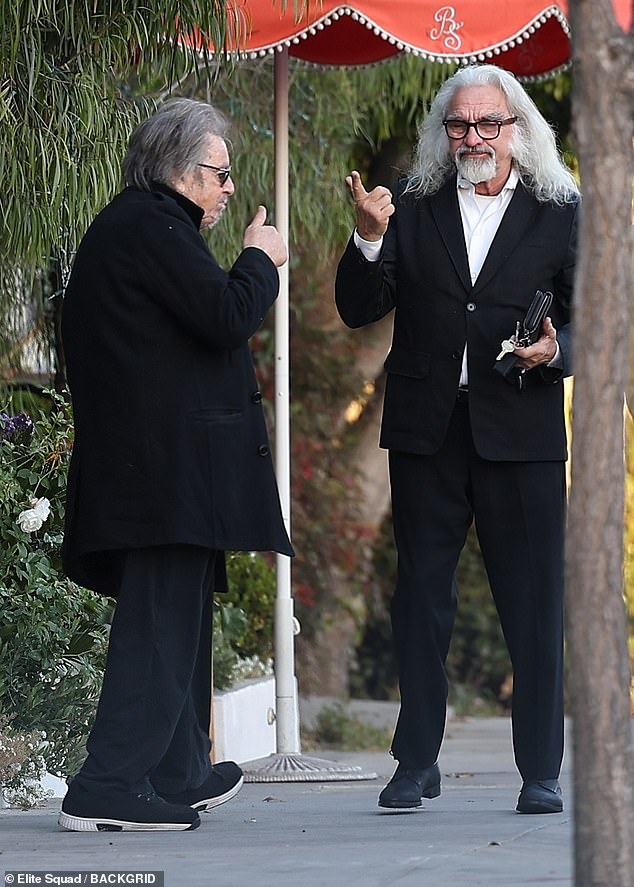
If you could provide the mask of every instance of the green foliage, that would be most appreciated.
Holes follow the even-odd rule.
[[[235,678],[239,665],[239,657],[233,645],[235,640],[243,634],[246,626],[246,616],[241,609],[223,605],[216,599],[214,603],[213,648],[213,685],[215,689],[223,690],[235,683]]]
[[[72,426],[68,407],[60,396],[52,394],[48,410],[35,415],[32,425],[27,417],[10,418],[10,405],[2,417],[0,432],[0,686],[0,710],[12,716],[12,729],[25,734],[40,732],[45,738],[42,752],[48,771],[62,775],[72,772],[83,756],[83,747],[97,699],[107,639],[105,600],[62,577],[60,553],[63,525],[66,471],[70,456]],[[38,499],[50,502],[50,514],[40,522],[36,519],[29,530],[20,528],[18,516],[30,510]]]
[[[276,591],[276,581],[275,572],[264,555],[256,553],[231,553],[227,559],[228,593],[218,596],[225,608],[230,607],[241,610],[245,615],[245,625],[235,637],[233,643],[238,654],[244,658],[257,656],[264,660],[272,658],[274,604]]]
[[[19,373],[23,349],[39,351],[43,366],[61,372],[61,356],[54,351],[56,305],[48,301],[63,290],[77,244],[93,218],[121,186],[120,165],[132,127],[152,110],[156,98],[142,95],[132,87],[152,75],[164,91],[183,77],[203,76],[210,81],[221,60],[211,60],[203,43],[201,53],[181,47],[197,33],[210,37],[217,45],[222,45],[225,23],[225,0],[164,0],[159,5],[136,0],[23,0],[0,3],[0,178],[3,183],[3,198],[0,204],[0,301],[3,319],[0,325],[0,355],[3,377],[10,371]]]
[[[219,0],[204,3],[193,0],[165,0],[157,5],[138,0],[81,0],[29,0],[0,4],[0,177],[4,184],[0,254],[19,265],[39,266],[56,246],[70,255],[80,233],[118,186],[120,157],[132,124],[147,112],[145,100],[136,100],[124,84],[131,72],[143,80],[148,70],[161,70],[164,84],[201,69],[208,75],[212,65],[202,43],[202,54],[178,49],[179,41],[193,41],[197,29],[222,46],[225,4]]]
[[[532,85],[527,86],[527,90],[539,109],[556,133],[559,147],[572,170],[577,170],[577,163],[573,148],[571,135],[571,98],[572,80],[569,72],[565,72],[556,76]]]
[[[272,669],[273,647],[273,618],[276,587],[275,573],[264,555],[257,553],[234,553],[227,556],[228,593],[216,595],[214,625],[214,688],[222,690],[241,680],[270,673]]]
[[[340,703],[336,703],[331,706],[326,706],[318,713],[313,730],[302,730],[302,743],[307,748],[322,748],[360,751],[364,750],[383,751],[389,748],[391,743],[391,730],[382,729],[364,722],[350,715]]]
[[[4,195],[0,205],[0,301],[3,319],[0,325],[0,358],[3,376],[19,374],[25,348],[32,363],[35,351],[44,369],[63,373],[59,344],[55,342],[59,300],[49,301],[63,290],[77,244],[91,220],[120,187],[120,164],[130,132],[136,123],[153,109],[155,98],[135,93],[130,84],[148,79],[148,70],[163,89],[195,71],[209,79],[217,66],[206,54],[179,49],[178,39],[192,37],[195,27],[221,45],[224,33],[224,1],[168,0],[156,5],[134,0],[23,0],[0,4],[0,174]],[[61,390],[62,380],[54,386]]]

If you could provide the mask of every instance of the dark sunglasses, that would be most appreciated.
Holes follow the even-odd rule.
[[[231,175],[231,167],[223,167],[223,168],[204,163],[198,163],[197,165],[211,170],[215,172],[217,176],[219,182],[221,186],[225,184]]]

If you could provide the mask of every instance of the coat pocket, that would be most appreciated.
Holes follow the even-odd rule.
[[[431,357],[429,353],[419,351],[393,347],[385,359],[384,366],[385,371],[389,374],[421,379],[426,378],[429,373],[430,363]]]
[[[238,421],[244,417],[244,412],[238,408],[209,408],[193,411],[188,414],[188,418],[192,421],[197,423],[210,424],[233,422]]]
[[[383,433],[403,435],[410,437],[419,433],[423,418],[428,386],[427,378],[430,372],[431,356],[425,352],[399,348],[392,348],[385,361],[384,365],[387,375],[383,414]]]

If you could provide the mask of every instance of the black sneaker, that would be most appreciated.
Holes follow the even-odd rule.
[[[91,791],[80,786],[73,780],[63,800],[58,820],[60,826],[70,831],[153,831],[192,830],[200,826],[200,819],[196,811],[187,805],[170,804],[153,792],[139,794],[121,791]]]
[[[243,785],[244,780],[242,771],[236,763],[229,761],[214,764],[208,777],[198,788],[174,794],[163,794],[162,797],[171,804],[186,804],[195,810],[203,810],[221,805],[235,796]]]

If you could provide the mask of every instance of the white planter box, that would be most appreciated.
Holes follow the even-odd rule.
[[[41,781],[41,787],[46,791],[52,792],[51,797],[58,798],[62,798],[65,796],[67,789],[67,785],[65,780],[48,773],[47,772]]]
[[[212,740],[212,753],[214,761],[231,760],[242,763],[270,755],[276,751],[275,705],[275,676],[266,676],[238,684],[226,691],[215,691],[213,699]]]

